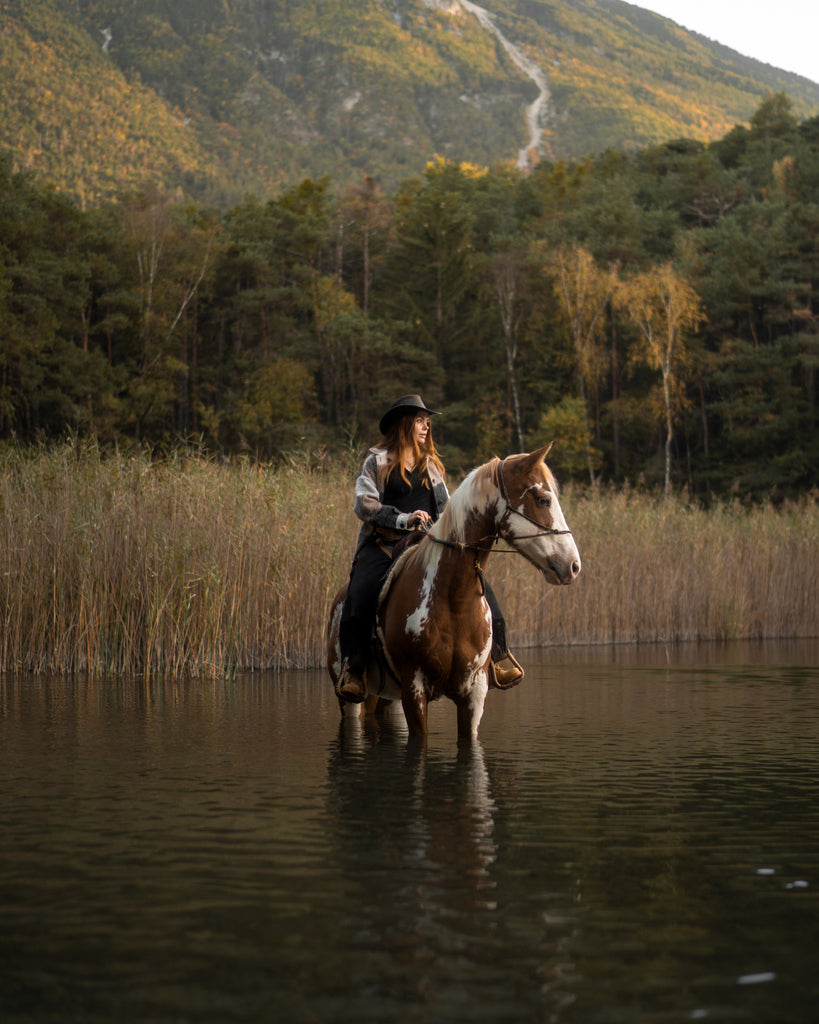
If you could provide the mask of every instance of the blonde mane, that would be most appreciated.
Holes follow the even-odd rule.
[[[466,535],[466,525],[470,515],[477,509],[486,507],[494,496],[501,497],[497,482],[497,468],[501,461],[497,456],[488,462],[472,470],[454,492],[436,525],[436,533],[449,534],[457,541],[464,542]]]

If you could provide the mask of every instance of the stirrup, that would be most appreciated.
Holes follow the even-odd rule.
[[[337,697],[351,703],[361,703],[367,695],[366,683],[362,676],[351,671],[348,659],[344,659],[335,689]]]
[[[512,653],[507,651],[502,660],[508,660],[511,664],[509,668],[502,668],[494,661],[490,661],[490,688],[497,688],[501,690],[510,689],[521,682],[525,674],[523,669]]]

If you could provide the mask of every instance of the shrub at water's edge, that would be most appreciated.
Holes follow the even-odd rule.
[[[326,613],[333,594],[346,577],[358,527],[351,508],[355,465],[318,458],[276,467],[178,453],[164,459],[67,445],[47,450],[10,449],[0,455],[0,517],[4,542],[0,557],[0,670],[218,676],[240,670],[321,665]],[[815,584],[819,546],[819,509],[815,494],[781,508],[723,505],[706,512],[679,499],[620,492],[585,494],[567,490],[561,501],[581,552],[584,572],[570,588],[549,587],[520,557],[498,553],[491,559],[488,574],[501,599],[516,647],[551,644],[816,636]]]

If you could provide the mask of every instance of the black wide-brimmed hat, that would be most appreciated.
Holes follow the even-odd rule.
[[[429,409],[419,394],[412,394],[403,396],[395,401],[388,411],[381,418],[379,428],[382,434],[386,434],[395,420],[405,413],[422,411],[432,415],[436,414],[434,410]]]

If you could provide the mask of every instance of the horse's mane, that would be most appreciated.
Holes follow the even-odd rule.
[[[560,488],[557,480],[554,476],[549,466],[544,461],[543,466],[546,473],[547,481],[550,488],[556,496],[559,496]]]
[[[465,526],[470,513],[478,509],[483,510],[493,499],[500,497],[499,470],[501,459],[496,456],[472,470],[464,479],[455,491],[440,518],[440,533],[460,542],[465,541]],[[558,484],[549,466],[544,462],[541,464],[546,477],[546,483],[556,496],[560,493]]]
[[[477,509],[485,507],[494,496],[501,494],[498,487],[497,468],[501,461],[498,456],[472,470],[453,493],[438,522],[436,532],[461,542],[465,541],[465,528],[469,515]]]
[[[466,541],[465,527],[471,512],[488,503],[492,496],[492,490],[499,497],[496,469],[501,460],[496,457],[472,470],[452,494],[440,517],[430,530],[436,536],[457,543]],[[401,570],[419,559],[424,566],[429,559],[440,555],[440,546],[426,542],[412,545],[400,553],[391,566],[379,596],[379,604],[383,601],[394,579]]]

